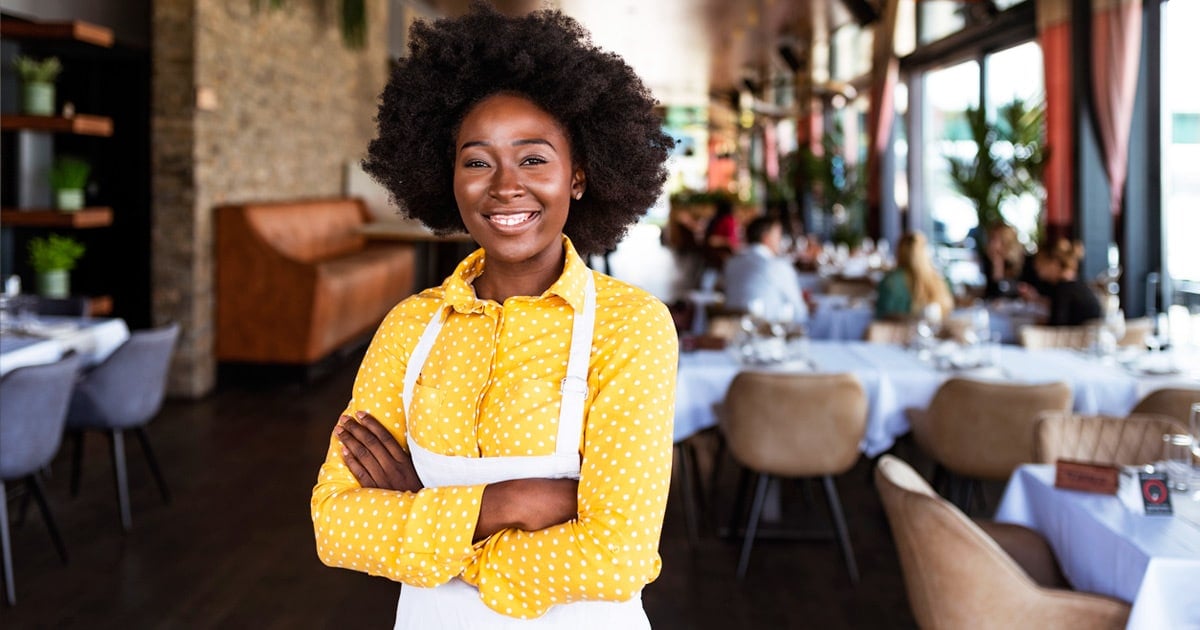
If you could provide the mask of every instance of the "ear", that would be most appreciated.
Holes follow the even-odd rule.
[[[576,167],[572,176],[571,191],[572,198],[576,200],[581,199],[586,189],[586,176],[582,168]]]

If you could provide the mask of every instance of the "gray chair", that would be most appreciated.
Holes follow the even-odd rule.
[[[124,432],[131,429],[138,439],[165,502],[170,502],[169,490],[154,456],[144,426],[160,412],[165,395],[168,369],[180,329],[176,322],[156,329],[136,331],[103,362],[83,374],[72,399],[67,419],[74,443],[71,489],[73,494],[78,494],[84,430],[98,430],[106,432],[110,439],[121,521],[125,532],[131,529],[131,521],[124,440]]]
[[[12,606],[16,602],[7,507],[7,481],[24,480],[28,491],[37,502],[57,550],[65,563],[67,559],[66,551],[37,473],[51,462],[60,447],[68,408],[80,363],[79,357],[73,354],[54,363],[17,368],[0,377],[0,545],[3,555],[3,566],[7,601]]]

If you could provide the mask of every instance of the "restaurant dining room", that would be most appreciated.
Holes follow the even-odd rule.
[[[1200,92],[1199,1],[1195,0],[0,0],[0,531],[3,628],[979,628],[1200,628]]]

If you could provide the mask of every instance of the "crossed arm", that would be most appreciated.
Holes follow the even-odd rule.
[[[534,531],[571,520],[577,516],[577,481],[570,479],[517,479],[487,485],[484,490],[472,541],[477,543],[501,530],[510,528]],[[380,422],[368,413],[361,411],[354,417],[342,415],[334,432],[341,444],[341,454],[346,466],[362,487],[418,493],[423,487],[410,456]]]

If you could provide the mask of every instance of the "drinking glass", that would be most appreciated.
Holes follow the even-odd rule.
[[[1187,491],[1193,482],[1192,455],[1193,440],[1191,436],[1186,434],[1163,434],[1163,455],[1164,465],[1168,479],[1168,484],[1172,490]]]
[[[1192,452],[1195,459],[1200,460],[1200,403],[1191,404],[1190,417],[1190,432],[1192,439]]]

